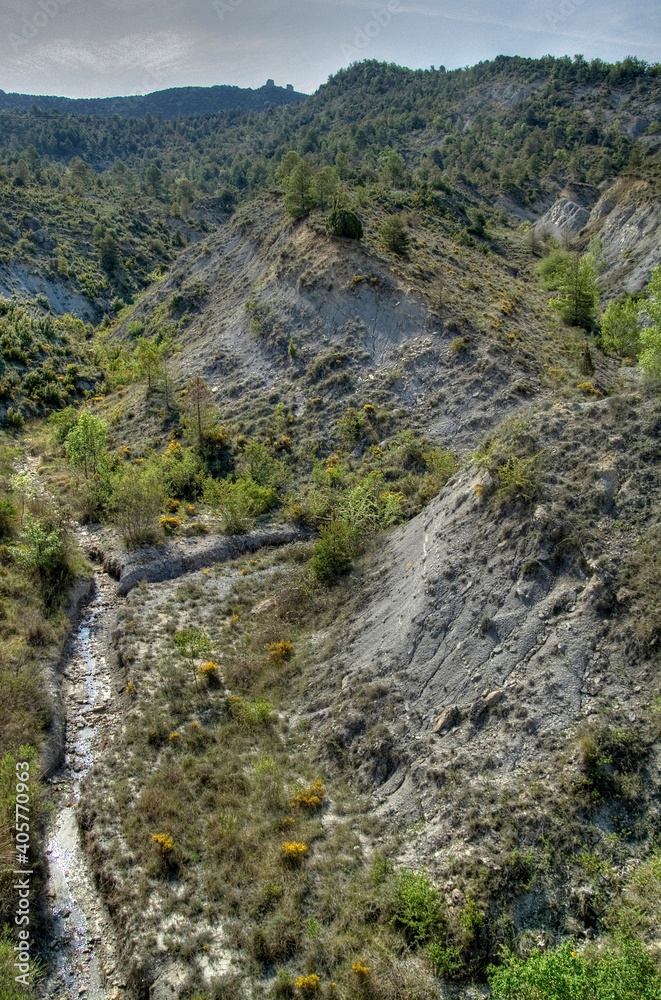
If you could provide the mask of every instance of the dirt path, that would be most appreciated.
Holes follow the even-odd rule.
[[[66,748],[63,764],[51,781],[56,809],[48,834],[47,852],[49,867],[48,894],[52,917],[51,936],[46,956],[52,970],[42,984],[41,994],[49,1000],[71,1000],[79,997],[88,1000],[118,1000],[129,996],[119,969],[115,936],[111,919],[95,887],[81,842],[75,810],[80,794],[80,783],[95,761],[102,745],[104,732],[113,723],[116,695],[104,653],[104,633],[110,626],[117,600],[115,583],[103,571],[95,575],[94,594],[70,643],[63,678],[62,694],[66,718]]]

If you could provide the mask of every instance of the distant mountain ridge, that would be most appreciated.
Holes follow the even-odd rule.
[[[123,118],[142,117],[161,114],[166,120],[181,115],[205,114],[240,108],[244,110],[262,110],[271,105],[279,106],[304,100],[308,95],[295,91],[290,83],[284,88],[275,85],[270,78],[262,88],[255,89],[224,85],[200,87],[171,88],[142,96],[138,95],[125,97],[77,99],[53,96],[37,96],[0,92],[0,110],[30,109],[36,106],[45,111],[57,110],[66,113],[108,116],[116,114]]]

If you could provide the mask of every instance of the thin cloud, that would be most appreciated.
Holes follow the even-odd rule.
[[[124,69],[134,69],[141,67],[151,70],[165,71],[184,62],[191,54],[194,48],[194,37],[176,32],[160,32],[150,37],[137,33],[114,40],[98,41],[87,39],[83,41],[66,40],[46,41],[25,54],[23,58],[34,64],[43,64],[44,59],[53,66],[104,74]]]

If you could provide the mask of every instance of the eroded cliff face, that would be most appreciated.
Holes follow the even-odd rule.
[[[458,873],[481,868],[486,881],[503,868],[513,847],[538,849],[541,839],[566,834],[595,843],[620,828],[627,809],[613,802],[593,812],[573,796],[583,776],[582,734],[602,725],[620,727],[623,733],[644,729],[656,690],[655,668],[641,648],[641,596],[627,586],[627,571],[657,522],[661,489],[657,468],[648,461],[658,450],[659,402],[643,402],[624,383],[611,399],[576,405],[559,402],[529,414],[526,431],[543,457],[545,471],[538,495],[531,504],[498,504],[496,479],[479,467],[465,467],[421,514],[389,536],[364,577],[365,599],[344,631],[348,639],[322,673],[312,699],[314,724],[328,759],[341,768],[354,767],[372,794],[375,812],[396,824],[418,823],[417,832],[402,849],[401,860],[414,866],[424,859],[451,896],[461,882]],[[542,931],[559,920],[569,932],[576,932],[578,872],[564,873],[565,884],[552,886],[565,862],[560,862],[554,876],[536,886],[534,900],[514,914],[518,931],[531,919]],[[659,752],[653,738],[633,811],[653,818],[660,789],[656,769]]]
[[[659,235],[661,223],[661,210],[657,193],[652,182],[632,175],[619,178],[611,187],[604,192],[592,209],[584,231],[586,236],[596,235],[602,240],[604,269],[601,279],[602,286],[608,289],[608,295],[639,292],[645,289],[652,268],[658,264],[660,256]]]
[[[659,236],[661,221],[658,193],[653,182],[635,174],[628,174],[599,189],[584,185],[568,185],[555,202],[535,223],[535,231],[540,237],[551,235],[562,243],[575,238],[579,244],[584,243],[593,235],[601,239],[602,249],[599,265],[599,285],[606,298],[643,291],[649,279],[651,270],[660,261]]]

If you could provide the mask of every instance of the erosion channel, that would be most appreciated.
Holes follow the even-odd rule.
[[[51,932],[48,955],[50,970],[42,986],[42,995],[50,1000],[68,1000],[79,997],[89,1000],[118,1000],[130,996],[119,968],[117,949],[111,918],[97,891],[81,841],[76,814],[82,781],[101,751],[106,731],[113,725],[117,694],[104,651],[117,601],[116,584],[104,571],[98,570],[95,575],[91,601],[83,610],[80,622],[69,642],[62,679],[62,697],[66,720],[66,747],[62,764],[51,780],[56,809],[48,833],[47,855],[49,867],[48,896],[51,919]]]

